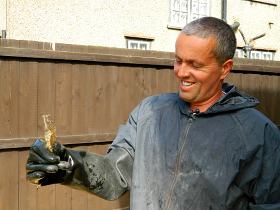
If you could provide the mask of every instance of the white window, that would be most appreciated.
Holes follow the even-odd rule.
[[[264,55],[262,55],[264,60],[273,60],[274,53],[270,52],[263,52],[262,54]]]
[[[262,50],[253,50],[252,52],[251,50],[250,58],[253,59],[271,60],[275,59],[274,58],[274,54],[275,54],[274,52],[270,52]]]
[[[139,39],[134,39],[136,38],[132,39],[128,38],[126,39],[127,43],[127,48],[130,49],[135,49],[146,50],[150,50],[151,48],[151,40]]]
[[[169,27],[176,27],[180,28],[184,27],[187,23],[192,21],[201,17],[209,16],[209,0],[170,0],[170,14]]]
[[[261,59],[262,55],[262,52],[260,51],[251,51],[250,56],[251,59]]]
[[[241,49],[236,49],[234,57],[243,58],[244,57],[243,50]]]
[[[275,52],[268,51],[262,50],[252,50],[250,53],[250,59],[258,59],[269,60],[273,60],[274,58],[274,56]],[[246,58],[246,54],[241,48],[237,48],[235,53],[235,57],[242,58]]]

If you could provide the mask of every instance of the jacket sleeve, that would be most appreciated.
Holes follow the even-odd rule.
[[[130,190],[134,156],[137,121],[137,117],[139,108],[137,106],[131,114],[126,124],[121,126],[116,137],[105,156],[101,156],[96,154],[83,151],[76,151],[67,149],[68,154],[73,160],[75,167],[72,173],[68,176],[63,184],[71,186],[75,188],[82,189],[95,194],[107,200],[113,200],[119,198],[125,191]]]
[[[98,196],[108,200],[114,200],[120,197],[123,193],[129,189],[131,181],[131,177],[132,167],[133,161],[129,153],[125,150],[121,148],[117,148],[110,151],[107,155],[103,156],[83,151],[78,151],[67,149],[67,153],[74,163],[74,169],[71,171],[62,184],[70,186],[77,189],[81,189],[97,195]]]
[[[273,210],[280,209],[280,134],[279,130],[276,126],[272,125],[267,125],[265,129],[264,136],[264,143],[262,163],[260,175],[256,180],[256,182],[252,190],[253,201],[249,205],[249,210]]]
[[[135,149],[137,132],[137,127],[138,117],[140,112],[141,106],[141,104],[137,106],[131,113],[126,124],[120,126],[116,137],[110,147],[109,150],[110,151],[116,148],[124,148],[131,156],[134,160]]]

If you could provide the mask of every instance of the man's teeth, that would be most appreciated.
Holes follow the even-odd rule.
[[[185,81],[182,81],[182,85],[185,86],[189,86],[193,84]]]

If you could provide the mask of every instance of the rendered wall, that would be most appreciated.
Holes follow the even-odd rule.
[[[46,1],[36,0],[5,0],[7,3],[7,23],[8,38],[13,39],[74,44],[104,46],[126,48],[125,35],[154,38],[152,45],[152,50],[169,51],[174,51],[174,44],[177,36],[180,30],[168,27],[170,2],[169,0],[140,0],[142,1],[134,0],[127,1],[121,0],[96,0],[92,1],[86,0],[75,0],[71,1],[55,0]],[[211,1],[210,8],[210,16],[220,17],[220,1]]]
[[[5,30],[6,28],[6,0],[0,0],[0,33],[1,31],[1,30]],[[1,37],[1,33],[0,35]]]
[[[30,40],[54,42],[88,45],[119,47],[126,47],[125,35],[141,36],[154,38],[155,40],[152,45],[152,49],[159,49],[165,51],[173,51],[174,42],[179,30],[171,30],[167,29],[169,14],[168,15],[169,1],[155,0],[154,1],[144,0],[139,1],[135,0],[128,1],[120,0],[96,0],[92,1],[86,0],[79,0],[69,1],[57,0],[43,1],[39,0],[35,1],[27,0],[8,0],[8,38]]]
[[[7,38],[12,39],[74,44],[126,48],[125,36],[129,36],[148,37],[154,39],[152,43],[152,50],[167,51],[171,52],[174,51],[174,43],[180,30],[168,28],[169,16],[170,0],[132,0],[128,1],[120,0],[74,0],[70,1],[56,0],[43,1],[41,0],[0,0],[0,26],[6,27],[7,31]],[[254,46],[258,48],[265,49],[280,50],[280,4],[278,0],[278,5],[272,5],[259,3],[243,0],[227,0],[227,20],[230,25],[236,20],[240,22],[240,27],[244,33],[247,39],[254,37],[265,32],[266,36],[256,41]],[[221,18],[221,1],[210,1],[210,16]],[[245,46],[241,36],[237,31],[238,44],[240,47]],[[280,60],[280,53],[276,52],[275,60]]]

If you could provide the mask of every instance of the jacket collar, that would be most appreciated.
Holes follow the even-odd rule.
[[[237,89],[234,85],[229,85],[228,83],[224,83],[222,87],[223,91],[225,94],[213,105],[206,111],[202,113],[199,113],[199,115],[210,114],[232,111],[245,108],[254,107],[258,105],[259,103],[258,99],[238,90]],[[191,110],[190,109],[189,103],[184,101],[180,98],[178,96],[178,103],[180,111],[184,114],[188,115],[192,114]]]

